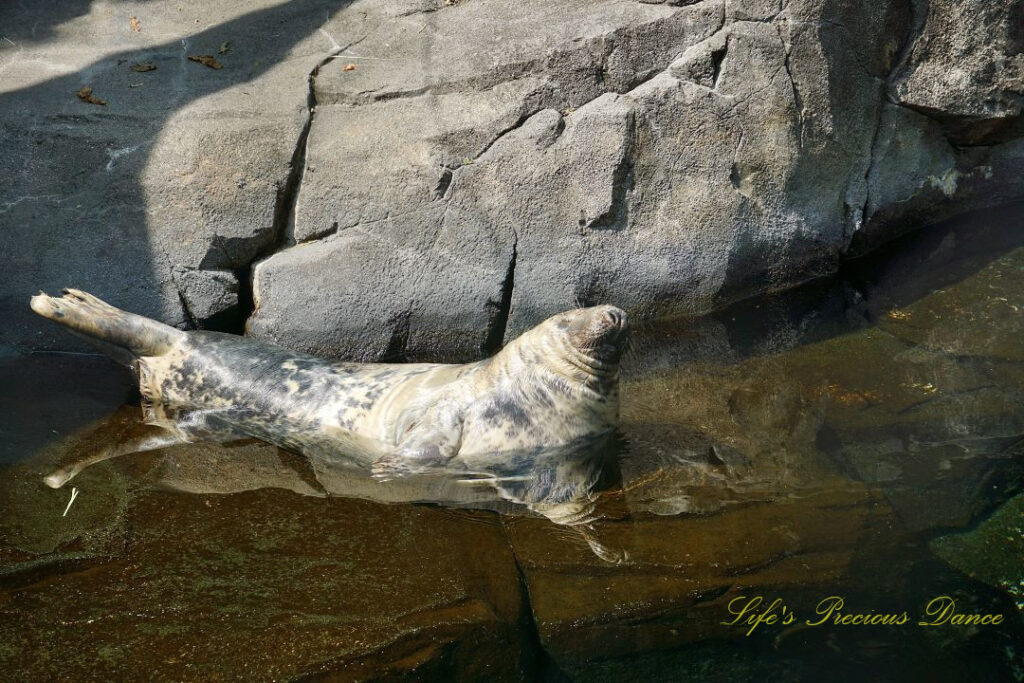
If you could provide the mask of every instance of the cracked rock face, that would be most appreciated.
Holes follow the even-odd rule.
[[[640,317],[701,314],[753,293],[779,289],[833,270],[844,254],[864,252],[911,228],[972,208],[1024,197],[1020,57],[1022,3],[881,1],[868,10],[846,0],[704,0],[696,3],[575,0],[560,2],[314,0],[205,7],[153,1],[136,32],[128,18],[86,6],[79,17],[20,8],[0,9],[3,26],[24,26],[0,52],[0,100],[6,164],[0,172],[0,247],[13,264],[0,294],[7,347],[70,348],[73,343],[32,321],[24,300],[40,288],[81,287],[122,306],[182,326],[247,316],[247,332],[298,348],[353,359],[472,359],[488,353],[550,314],[580,304],[613,303]],[[88,104],[74,96],[86,84],[107,105]],[[214,55],[224,68],[212,70],[188,56]],[[157,69],[135,73],[130,66],[149,62]]]
[[[996,2],[970,1],[915,3],[919,27],[906,63],[893,80],[898,103],[933,116],[946,125],[948,134],[963,145],[982,144],[1013,136],[1012,128],[1019,122],[1024,98],[1024,4],[1017,2]]]

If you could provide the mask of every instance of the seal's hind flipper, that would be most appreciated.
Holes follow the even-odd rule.
[[[62,297],[54,297],[41,293],[31,298],[31,307],[35,312],[80,334],[99,341],[99,349],[109,352],[109,345],[126,350],[136,356],[157,356],[166,353],[178,341],[184,337],[184,332],[154,320],[120,310],[85,292],[73,289],[64,289]]]
[[[60,488],[84,469],[89,466],[108,459],[125,455],[161,449],[183,442],[182,436],[159,426],[140,424],[130,429],[124,437],[116,444],[96,451],[84,457],[77,457],[61,464],[59,468],[44,478],[44,483],[51,488]]]

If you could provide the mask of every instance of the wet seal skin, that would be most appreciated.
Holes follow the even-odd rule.
[[[385,480],[444,466],[473,471],[476,466],[492,464],[496,455],[570,446],[610,432],[619,420],[618,367],[630,330],[625,312],[613,306],[596,306],[557,314],[511,342],[490,359],[468,364],[370,364],[333,362],[240,336],[211,332],[187,332],[120,310],[84,292],[66,288],[61,298],[40,294],[30,300],[33,311],[71,329],[135,371],[143,401],[144,424],[121,444],[64,464],[44,481],[57,489],[90,464],[113,457],[194,441],[230,441],[252,437],[313,457],[345,458],[371,463],[374,478]]]

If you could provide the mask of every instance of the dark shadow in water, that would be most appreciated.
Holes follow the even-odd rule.
[[[743,300],[711,315],[675,326],[658,325],[644,326],[634,336],[633,347],[642,350],[644,366],[628,369],[631,374],[692,360],[726,361],[779,352],[853,332],[876,324],[890,309],[906,306],[938,289],[962,281],[1005,254],[1024,245],[1024,201],[966,214],[900,237],[868,255],[845,262],[835,275],[815,280],[785,292]],[[718,323],[724,328],[730,345],[727,350],[687,345],[686,341],[704,321]],[[659,358],[659,349],[664,349],[665,358]]]
[[[109,418],[112,411],[125,402],[138,402],[137,390],[130,374],[104,357],[81,354],[53,354],[0,357],[0,442],[0,466],[24,460],[38,452],[49,442],[77,432],[86,426]]]

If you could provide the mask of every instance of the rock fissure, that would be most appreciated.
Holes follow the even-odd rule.
[[[191,307],[181,287],[178,283],[175,283],[175,287],[179,300],[181,306],[186,318],[187,323],[191,329],[199,329],[198,322],[194,313],[192,312]]]
[[[868,157],[864,175],[864,197],[860,212],[860,217],[855,221],[850,234],[846,235],[844,253],[851,255],[856,253],[855,238],[868,221],[871,204],[871,180],[875,167],[880,136],[884,118],[883,114],[886,102],[900,106],[892,91],[892,82],[895,76],[903,67],[909,58],[914,42],[924,29],[924,20],[918,7],[919,0],[909,0],[910,23],[897,55],[879,88],[881,94],[877,99],[876,118],[872,136],[868,150]]]
[[[305,175],[308,141],[318,103],[316,94],[315,81],[321,69],[332,60],[366,38],[366,35],[343,46],[338,46],[332,37],[330,41],[336,45],[312,68],[307,77],[306,119],[297,139],[289,164],[289,173],[278,191],[275,207],[271,242],[246,264],[235,271],[239,282],[239,306],[242,328],[239,333],[244,333],[249,321],[258,306],[252,280],[253,269],[258,262],[295,243],[295,217],[299,192]],[[337,225],[333,224],[323,236],[337,230]]]
[[[740,129],[739,139],[733,155],[733,162],[730,171],[730,180],[733,187],[739,194],[749,198],[749,193],[744,186],[744,179],[740,170],[740,165],[739,156],[744,142],[745,132],[741,124]]]
[[[519,590],[521,597],[521,615],[520,628],[523,648],[528,652],[532,651],[532,661],[523,659],[522,674],[531,679],[541,678],[536,674],[543,673],[545,668],[544,664],[550,661],[551,654],[545,649],[541,640],[535,611],[531,597],[528,579],[509,532],[509,522],[504,521],[501,525],[502,534],[512,559],[519,583]]]
[[[864,182],[864,196],[859,218],[855,219],[851,233],[845,236],[846,250],[851,247],[853,238],[861,229],[867,220],[870,207],[871,195],[870,187],[872,174],[874,167],[877,147],[883,122],[883,102],[878,102],[875,125],[868,150],[868,157],[863,178]]]
[[[522,127],[527,120],[541,110],[541,106],[529,110],[523,114],[511,125],[501,131],[482,147],[471,159],[470,163],[473,163],[480,159],[496,144],[507,135]],[[452,173],[466,164],[462,163],[451,168]]]
[[[306,244],[310,242],[320,241],[335,234],[339,231],[339,223],[335,220],[330,226],[322,230],[313,232],[302,239],[295,242],[296,245],[301,244]]]
[[[784,52],[783,67],[785,71],[791,87],[795,110],[795,117],[794,121],[798,148],[804,146],[804,133],[803,129],[804,107],[800,91],[793,77],[790,63],[792,47],[791,43],[788,43],[783,36],[781,27],[776,23],[776,27]]]
[[[729,46],[729,36],[727,35],[724,40],[721,49],[710,51],[712,69],[711,82],[711,89],[713,90],[717,87],[725,59],[727,57]]]
[[[506,274],[502,284],[500,301],[496,303],[490,301],[488,305],[492,307],[492,313],[489,317],[487,333],[483,344],[480,350],[482,355],[489,356],[500,350],[503,345],[511,310],[511,305],[515,280],[515,274],[518,251],[518,235],[513,231],[513,239],[512,250]]]
[[[275,217],[275,222],[279,243],[278,248],[284,244],[295,244],[295,231],[296,209],[299,191],[306,174],[306,158],[308,150],[308,140],[318,105],[315,82],[321,69],[344,52],[364,40],[364,36],[344,46],[336,46],[322,59],[316,64],[307,77],[307,118],[298,138],[290,165],[290,173],[279,197],[278,209],[283,214]]]

